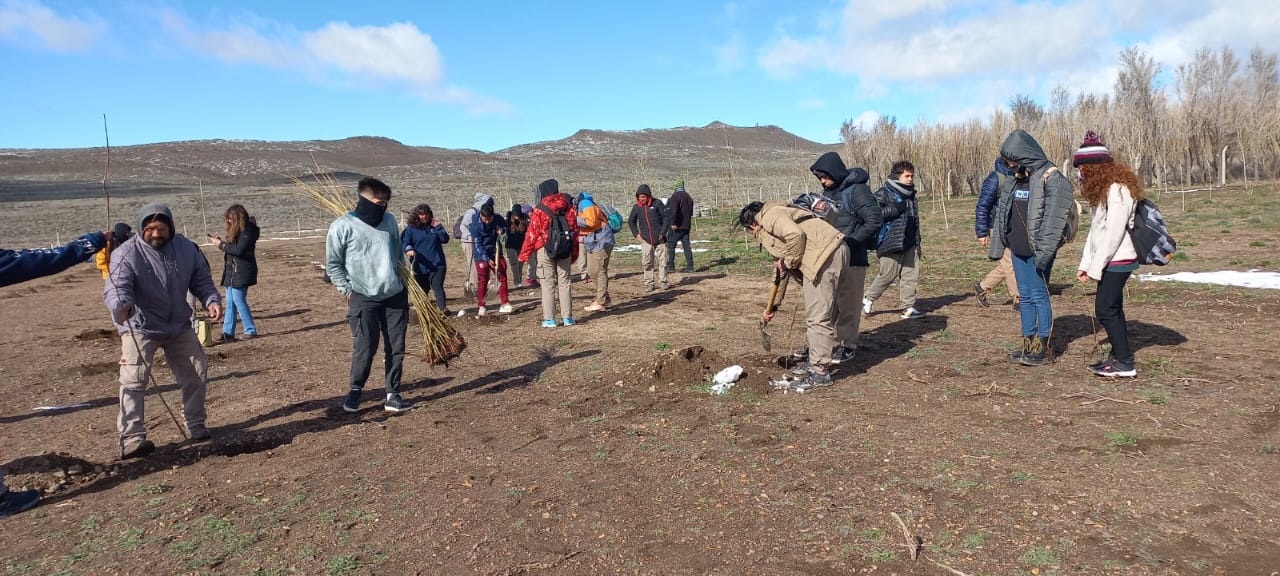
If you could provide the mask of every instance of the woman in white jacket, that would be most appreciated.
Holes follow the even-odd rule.
[[[1133,353],[1129,345],[1123,302],[1124,287],[1132,272],[1138,268],[1137,255],[1130,236],[1136,205],[1143,193],[1139,177],[1128,167],[1114,162],[1109,151],[1095,132],[1089,131],[1073,159],[1073,165],[1077,167],[1083,189],[1082,193],[1093,209],[1092,221],[1076,276],[1080,282],[1094,281],[1098,283],[1095,301],[1095,315],[1106,331],[1111,345],[1109,358],[1088,367],[1093,374],[1105,377],[1136,377]]]

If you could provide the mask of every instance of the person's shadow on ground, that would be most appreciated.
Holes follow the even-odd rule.
[[[1078,314],[1055,318],[1050,345],[1056,356],[1060,356],[1073,346],[1077,340],[1082,340],[1090,347],[1092,352],[1100,354],[1100,348],[1103,343],[1109,343],[1103,326],[1092,316],[1085,314]],[[1185,343],[1189,340],[1177,331],[1164,326],[1136,320],[1127,320],[1127,330],[1131,350],[1135,353],[1150,346],[1173,346]]]
[[[101,473],[84,484],[70,486],[64,491],[44,498],[47,504],[103,491],[147,476],[154,472],[189,465],[211,456],[235,456],[271,450],[290,443],[300,434],[326,432],[356,424],[381,423],[391,417],[412,414],[387,412],[381,409],[381,390],[378,386],[376,402],[368,402],[366,398],[376,392],[367,388],[365,405],[358,413],[346,413],[341,406],[346,394],[306,400],[278,408],[237,423],[212,429],[214,440],[196,445],[189,442],[161,447],[148,457],[120,462],[95,463],[78,457],[58,454],[23,457],[6,464],[10,474],[54,473],[76,465],[89,472],[98,467],[115,470],[112,474]],[[601,350],[581,350],[572,354],[556,355],[554,349],[535,349],[535,359],[523,365],[490,373],[474,380],[417,398],[405,393],[406,398],[420,405],[471,390],[490,394],[534,383],[544,371],[557,364],[599,354]],[[429,378],[402,385],[402,392],[434,387],[453,380],[452,375],[441,378]],[[262,428],[254,428],[265,422],[301,413],[315,413],[309,418],[284,422]]]

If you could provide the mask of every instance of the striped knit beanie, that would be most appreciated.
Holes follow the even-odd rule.
[[[1083,142],[1073,156],[1073,166],[1078,167],[1083,164],[1103,163],[1112,161],[1111,153],[1095,131],[1090,130],[1086,132]]]

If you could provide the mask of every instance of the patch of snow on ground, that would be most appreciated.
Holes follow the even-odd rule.
[[[1269,272],[1254,269],[1246,271],[1188,272],[1181,272],[1169,274],[1140,274],[1139,279],[1143,281],[1174,281],[1192,283],[1200,283],[1253,288],[1280,289],[1280,272]]]

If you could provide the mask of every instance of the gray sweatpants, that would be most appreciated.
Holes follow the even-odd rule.
[[[894,281],[898,281],[898,288],[902,309],[914,307],[916,302],[916,296],[919,280],[919,270],[917,264],[918,249],[914,247],[902,253],[879,256],[879,272],[866,292],[865,298],[874,301],[880,297]]]
[[[148,336],[126,333],[121,336],[122,354],[120,361],[120,409],[118,419],[118,428],[121,439],[127,443],[146,437],[144,396],[155,354],[158,349],[164,350],[167,363],[181,392],[183,416],[188,429],[204,425],[206,420],[205,403],[207,383],[207,358],[193,331],[185,330],[171,336]]]

